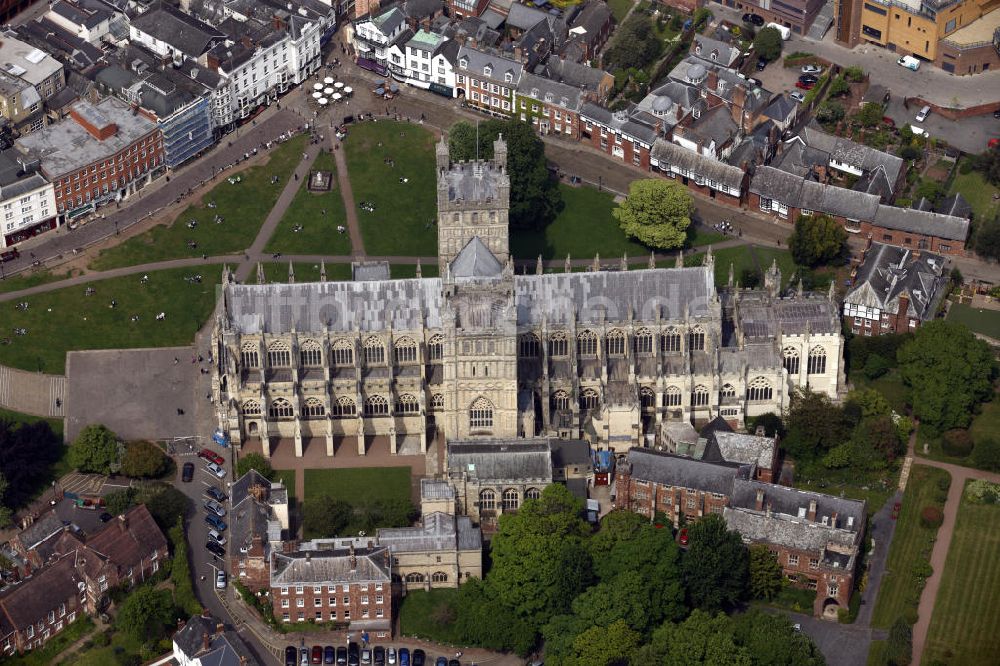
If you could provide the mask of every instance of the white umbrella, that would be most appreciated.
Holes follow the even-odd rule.
[[[328,87],[323,90],[324,95],[329,95],[333,94],[334,90],[333,88]]]
[[[324,79],[324,83],[325,85],[329,85],[334,83],[334,78],[332,77],[325,77]]]
[[[337,89],[343,88],[346,85],[342,82],[337,82],[334,84]]]
[[[314,99],[318,99],[322,97],[323,96],[322,92],[318,91],[314,91],[316,92],[313,92],[312,96]]]
[[[325,105],[328,103],[328,99],[324,97],[322,97],[317,100],[320,105]]]
[[[314,91],[315,90],[322,90],[324,86],[322,85],[324,84],[318,82],[313,84]]]
[[[344,94],[349,95],[353,93],[353,89],[352,88],[348,86],[343,89]]]
[[[339,93],[335,93],[332,95],[332,99],[335,101],[339,101],[342,97],[343,96]]]

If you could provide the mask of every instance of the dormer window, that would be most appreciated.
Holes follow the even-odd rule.
[[[488,77],[492,75],[492,67],[488,65],[483,67],[483,74]]]
[[[550,103],[554,100],[552,93],[546,93],[545,96],[545,102]]]
[[[536,99],[539,97],[540,93],[539,89],[536,87],[537,88],[532,88],[531,93],[531,97],[532,97]]]
[[[714,49],[710,55],[710,56],[713,61],[717,61],[718,59],[718,51]]]
[[[723,92],[725,89],[725,81],[720,79],[717,84],[717,87],[719,92]]]
[[[696,43],[695,49],[695,53],[700,55],[702,51],[702,47],[700,43]]]
[[[467,68],[468,64],[468,59],[464,57],[459,62],[461,68]]]
[[[512,82],[513,78],[513,74],[511,72],[507,72],[505,75],[505,82],[509,83]]]
[[[699,109],[695,109],[692,113],[694,118],[696,119],[700,118],[701,112]]]

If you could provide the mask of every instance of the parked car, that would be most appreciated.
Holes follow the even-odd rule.
[[[678,541],[680,545],[685,546],[688,544],[688,532],[687,528],[682,528],[679,532],[678,537]]]
[[[106,523],[113,519],[113,515],[107,512],[104,512],[99,515],[99,518],[102,523]]]
[[[314,665],[322,664],[323,658],[323,651],[322,646],[316,645],[312,647],[311,654],[311,664],[316,664]]]
[[[381,646],[375,646],[372,651],[372,656],[373,662],[375,666],[384,666],[386,661],[385,647]]]
[[[766,67],[768,63],[768,60],[762,57],[759,57],[756,64],[756,71],[763,71]]]
[[[214,529],[210,529],[208,533],[208,537],[220,545],[224,546],[226,542],[226,538],[218,531]]]
[[[181,477],[183,482],[189,482],[193,479],[194,469],[194,464],[190,462],[186,462],[182,467],[182,473]]]
[[[909,128],[912,133],[917,136],[929,137],[929,133],[923,128],[916,125],[910,124]]]
[[[386,653],[387,663],[391,666],[395,666],[397,663],[397,655],[396,651],[394,647],[389,647],[386,649]]]
[[[217,543],[212,540],[207,541],[205,546],[207,550],[220,557],[225,557],[225,552],[224,548]]]
[[[915,117],[916,122],[924,122],[930,114],[931,110],[930,106],[924,105],[919,111]]]
[[[424,666],[426,659],[426,654],[423,650],[418,648],[413,650],[412,657],[412,666]]]
[[[435,666],[448,666],[448,660],[446,657],[440,656],[436,659]]]
[[[300,664],[304,666],[310,664],[310,653],[309,648],[303,646],[300,649]]]
[[[214,486],[208,486],[204,492],[207,495],[213,499],[219,502],[223,502],[227,499],[227,495],[223,491],[218,488]]]
[[[205,515],[205,522],[209,524],[213,528],[219,532],[224,532],[227,528],[227,524],[217,516],[212,514]]]
[[[205,468],[208,472],[220,479],[225,478],[226,474],[225,470],[218,464],[214,462],[209,462]]]
[[[818,76],[811,74],[802,74],[798,80],[803,83],[809,83],[814,84],[818,82]]]
[[[921,62],[920,60],[914,57],[908,55],[904,55],[897,60],[897,64],[913,71],[917,71],[919,69]]]
[[[801,74],[819,74],[823,71],[823,67],[813,64],[806,64],[801,67]]]
[[[409,649],[404,647],[399,649],[398,654],[399,666],[410,666],[410,654]]]
[[[225,508],[218,502],[212,499],[207,499],[203,505],[206,510],[220,517],[224,517],[226,514]]]
[[[759,27],[764,25],[765,21],[763,17],[759,15],[751,13],[745,13],[742,17],[742,21]]]
[[[348,651],[346,646],[338,646],[336,653],[336,662],[337,666],[347,666],[348,662]]]
[[[335,664],[336,658],[336,649],[332,646],[329,645],[324,647],[324,653],[323,664]]]
[[[205,459],[210,462],[213,462],[221,466],[225,464],[225,460],[222,456],[207,448],[204,448],[199,451],[198,456]]]
[[[816,86],[815,82],[809,83],[804,82],[800,80],[801,81],[796,81],[795,86],[798,88],[805,90],[811,90]]]
[[[216,589],[225,589],[227,585],[227,577],[226,572],[220,569],[216,573]]]
[[[298,655],[298,651],[296,647],[292,646],[287,646],[285,649],[285,666],[297,666]]]
[[[805,100],[804,94],[799,91],[792,91],[789,95],[790,98],[799,103],[803,103]]]
[[[372,652],[369,648],[365,648],[361,650],[360,657],[360,664],[363,666],[367,666],[372,664]]]
[[[355,642],[350,642],[348,646],[348,666],[359,666],[360,662],[360,650],[358,644]]]

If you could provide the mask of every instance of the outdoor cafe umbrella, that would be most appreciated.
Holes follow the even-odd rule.
[[[335,78],[327,76],[329,77],[325,77],[323,82],[325,85],[329,85],[334,83],[334,79]]]
[[[399,92],[399,86],[393,83],[394,84],[390,84],[389,88],[390,92],[394,94]]]
[[[352,88],[348,86],[343,89],[343,93],[346,95],[350,95],[354,92]]]
[[[324,97],[322,97],[317,100],[320,105],[322,106],[327,104],[328,103],[328,99]]]
[[[318,91],[323,89],[323,84],[318,82],[313,84],[313,88]]]
[[[337,82],[334,84],[335,88],[339,89],[344,88],[345,84],[342,82]]]
[[[334,93],[332,96],[333,101],[338,101],[342,99],[342,97],[341,93]]]
[[[324,95],[327,96],[333,94],[334,90],[333,88],[327,87],[323,90]]]

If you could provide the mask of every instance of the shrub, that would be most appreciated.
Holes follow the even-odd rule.
[[[943,521],[943,514],[941,510],[934,506],[926,506],[921,510],[920,517],[921,525],[926,528],[933,529],[939,528]]]
[[[854,83],[860,83],[864,78],[864,70],[859,66],[852,66],[844,69],[844,76],[850,81]]]
[[[991,504],[996,503],[997,497],[1000,496],[1000,484],[993,483],[983,479],[977,479],[970,482],[965,489],[965,500],[971,503],[980,503]]]
[[[946,493],[950,488],[951,482],[951,476],[942,476],[938,478],[937,483],[938,489]]]
[[[989,438],[979,441],[975,446],[972,455],[973,462],[977,468],[995,471],[1000,470],[1000,439]]]
[[[871,354],[868,358],[864,366],[863,372],[866,378],[870,380],[876,379],[884,375],[891,369],[892,365],[890,361],[884,357],[878,354]]]
[[[956,428],[945,432],[942,438],[942,447],[945,453],[950,456],[963,458],[968,456],[972,452],[974,444],[971,436],[967,429]]]
[[[911,145],[906,145],[901,148],[900,153],[900,157],[906,160],[915,160],[921,157],[921,153],[920,149],[915,147]]]
[[[902,617],[908,624],[913,625],[918,621],[919,617],[918,611],[915,606],[911,606],[904,609]]]

